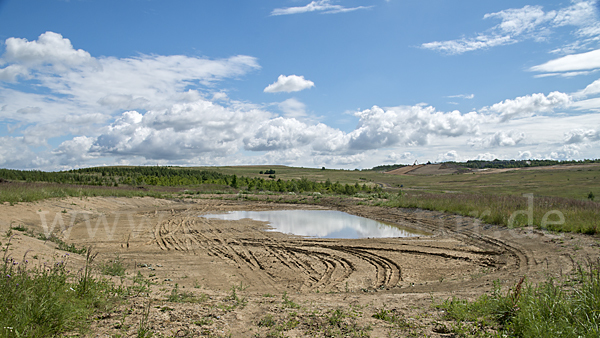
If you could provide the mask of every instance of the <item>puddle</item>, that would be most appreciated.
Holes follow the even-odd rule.
[[[274,231],[301,236],[321,238],[350,239],[365,238],[408,237],[428,235],[425,233],[384,223],[334,210],[273,210],[271,211],[234,211],[223,214],[210,214],[201,216],[209,219],[238,220],[247,218],[267,222],[273,228],[269,231]]]

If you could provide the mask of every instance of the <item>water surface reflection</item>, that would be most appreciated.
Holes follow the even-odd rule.
[[[201,217],[225,220],[238,220],[246,218],[267,222],[272,227],[271,231],[275,231],[302,236],[322,238],[342,238],[351,239],[371,237],[381,238],[386,237],[408,237],[425,235],[410,229],[404,229],[369,219],[334,210],[272,210],[270,211],[234,211],[223,214],[208,214]]]

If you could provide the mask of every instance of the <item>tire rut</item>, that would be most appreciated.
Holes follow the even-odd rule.
[[[435,247],[408,241],[384,243],[372,247],[359,241],[348,241],[341,245],[331,245],[332,241],[315,239],[283,239],[256,228],[249,234],[224,221],[217,222],[201,217],[187,217],[172,212],[173,217],[157,225],[154,230],[154,241],[161,250],[205,252],[246,270],[269,283],[279,283],[285,281],[296,280],[302,290],[333,290],[349,279],[358,270],[357,266],[371,266],[374,279],[368,278],[369,288],[388,289],[396,287],[404,280],[403,268],[398,259],[402,255],[417,255],[433,257],[498,269],[503,266],[519,274],[525,274],[535,261],[528,252],[515,242],[481,233],[481,228],[471,226],[476,223],[467,218],[458,219],[454,216],[421,218],[393,209],[370,213],[377,215],[376,219],[413,224],[420,228],[442,236],[450,237],[479,249]],[[514,258],[505,262],[492,257],[506,256]],[[190,214],[201,215],[205,210],[192,210]],[[337,210],[349,212],[345,206],[335,206]],[[354,213],[360,216],[362,209],[358,208]]]

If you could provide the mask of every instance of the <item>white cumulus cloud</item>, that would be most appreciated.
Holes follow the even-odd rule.
[[[514,146],[521,142],[525,137],[525,133],[512,130],[506,132],[504,131],[498,131],[494,133],[494,134],[484,138],[473,138],[468,141],[468,145],[478,148],[490,148],[501,147]]]
[[[386,156],[385,161],[385,162],[392,163],[399,163],[406,162],[406,160],[412,160],[416,157],[410,152],[406,152],[400,153],[392,152]]]
[[[600,113],[556,116],[548,113],[565,108],[600,107],[600,98],[573,102],[571,96],[565,93],[535,94],[510,99],[473,112],[444,111],[425,105],[386,107],[375,106],[352,113],[357,127],[342,130],[308,119],[305,104],[294,97],[276,103],[260,105],[238,101],[228,96],[236,88],[221,88],[224,79],[238,78],[260,68],[255,57],[240,55],[216,59],[174,55],[141,55],[126,58],[96,57],[72,46],[70,40],[49,31],[33,41],[15,38],[6,40],[7,49],[0,59],[0,122],[7,126],[8,136],[0,136],[0,167],[59,169],[102,164],[147,164],[220,165],[281,163],[296,165],[368,167],[379,164],[372,161],[408,162],[439,159],[450,160],[475,158],[492,147],[497,156],[510,156],[521,151],[533,151],[540,156],[590,156],[598,139],[596,126],[600,126]],[[313,87],[314,83],[296,75],[282,76],[266,92],[291,92]],[[599,85],[594,82],[572,97],[586,97],[600,93]],[[453,95],[462,99],[473,99],[473,94]],[[282,114],[270,113],[265,107],[272,107]],[[21,90],[35,83],[37,90]],[[507,31],[520,29],[505,27]],[[61,140],[57,147],[53,140]]]
[[[458,153],[454,150],[450,150],[450,151],[438,155],[436,162],[457,162],[461,160],[461,158]]]
[[[272,84],[268,85],[263,91],[267,93],[286,92],[288,93],[295,92],[310,88],[314,86],[314,82],[305,79],[304,76],[290,75],[291,76],[280,75],[277,81]]]
[[[9,38],[5,41],[6,49],[2,59],[8,62],[12,62],[25,65],[29,67],[44,65],[51,65],[60,70],[63,70],[68,67],[73,67],[93,63],[94,60],[89,53],[81,49],[75,50],[72,45],[69,39],[66,39],[60,34],[52,32],[47,32],[40,35],[36,41],[28,41],[27,39],[15,38]]]
[[[498,158],[495,154],[487,152],[486,153],[482,153],[477,155],[474,159],[477,160],[487,161],[491,161]]]
[[[446,112],[440,112],[429,106],[417,105],[415,106],[403,106],[384,109],[377,106],[356,113],[355,115],[360,118],[357,128],[349,134],[350,138],[349,145],[350,149],[371,149],[401,144],[412,145],[424,145],[428,144],[430,136],[436,136],[457,137],[462,135],[476,133],[477,125],[486,118],[475,112],[462,114],[458,111]]]
[[[570,95],[556,91],[550,93],[547,95],[540,93],[518,97],[515,99],[508,99],[488,107],[483,108],[482,111],[487,112],[487,111],[499,113],[499,116],[502,123],[514,118],[530,116],[536,113],[546,113],[554,111],[556,109],[568,107],[572,104],[572,99]]]
[[[596,141],[600,140],[600,132],[596,130],[592,129],[575,129],[565,133],[565,144],[573,144],[582,143],[588,141]]]
[[[143,115],[136,111],[129,111],[124,113],[110,125],[106,127],[96,139],[90,151],[107,155],[124,156],[136,156],[148,159],[157,159],[178,160],[196,157],[202,155],[226,156],[235,153],[242,145],[241,140],[249,131],[258,129],[260,121],[268,119],[272,114],[258,110],[234,110],[215,105],[209,101],[199,101],[191,103],[175,104],[169,109],[149,111]]]
[[[532,159],[532,155],[531,151],[526,150],[524,151],[519,151],[518,154],[517,159],[527,160],[528,159]]]

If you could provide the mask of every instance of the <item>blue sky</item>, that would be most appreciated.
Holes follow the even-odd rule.
[[[597,1],[467,1],[333,0],[192,1],[180,0],[0,0],[0,167],[54,170],[99,165],[127,164],[200,165],[282,164],[299,166],[341,168],[369,168],[380,164],[479,159],[579,159],[600,157],[600,72],[600,15]]]

